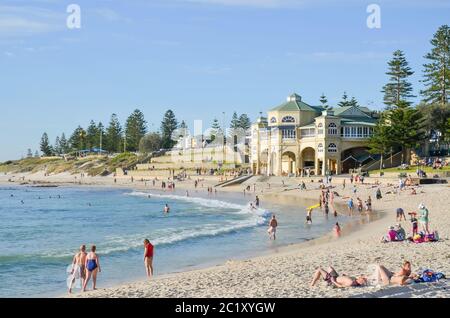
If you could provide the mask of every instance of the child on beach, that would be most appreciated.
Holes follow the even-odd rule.
[[[358,196],[357,198],[357,206],[358,212],[362,213],[363,209],[363,205],[362,201]]]
[[[304,223],[308,224],[312,224],[312,209],[308,209],[307,212],[306,218],[306,222]]]
[[[341,235],[341,230],[340,226],[338,222],[337,221],[334,227],[334,233],[337,238],[339,238]]]
[[[416,217],[416,212],[409,212],[411,213],[407,213],[411,216],[410,220],[412,228],[412,230],[413,238],[418,232],[418,221]]]

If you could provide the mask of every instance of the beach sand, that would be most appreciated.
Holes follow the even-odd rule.
[[[409,189],[399,194],[385,194],[382,200],[375,200],[375,189],[370,185],[358,185],[356,195],[351,194],[352,188],[348,179],[346,190],[342,189],[342,178],[337,177],[332,180],[336,190],[342,197],[335,199],[337,203],[344,203],[342,196],[360,196],[363,201],[368,195],[372,196],[373,207],[382,217],[365,225],[353,227],[350,232],[344,225],[342,238],[332,238],[331,234],[323,238],[282,248],[276,253],[241,261],[229,261],[222,265],[210,268],[167,275],[148,280],[74,295],[70,297],[171,297],[175,298],[194,297],[401,297],[450,297],[449,284],[445,281],[432,284],[417,284],[399,287],[393,286],[384,287],[376,286],[341,289],[329,287],[323,281],[313,288],[308,287],[316,267],[332,265],[339,272],[354,276],[361,274],[370,274],[369,264],[382,264],[392,271],[397,271],[405,259],[412,262],[413,272],[428,268],[450,275],[450,189],[449,185],[429,185],[418,188],[418,195],[411,195]],[[395,209],[401,206],[406,212],[415,211],[422,201],[430,211],[430,228],[439,232],[440,242],[418,244],[403,242],[380,243],[380,238],[386,233],[389,226],[396,224]],[[320,192],[317,182],[312,183],[306,180],[307,190],[303,191],[296,189],[300,179],[294,178],[268,178],[263,177],[251,182],[251,193],[259,195],[263,204],[268,201],[280,204],[318,201]],[[60,175],[45,177],[41,174],[27,175],[14,174],[0,177],[0,183],[7,183],[8,178],[20,183],[22,175],[25,180],[40,182],[65,184],[80,181],[69,175]],[[151,186],[145,187],[143,182],[131,182],[128,178],[118,179],[116,185],[112,177],[82,178],[82,184],[105,186],[114,186],[151,189]],[[193,189],[193,181],[177,182],[177,189]],[[206,187],[217,182],[217,178],[206,178],[199,190],[206,191]],[[219,193],[223,191],[243,192],[244,185],[218,189]],[[390,180],[384,180],[381,188],[383,193],[392,188],[386,184]],[[403,220],[402,225],[409,232],[411,223]],[[357,216],[354,220],[363,221],[368,216]],[[367,183],[375,182],[375,178],[365,178]],[[256,183],[256,192],[253,193],[253,183]],[[286,183],[283,187],[281,179]],[[284,235],[280,232],[276,235]]]

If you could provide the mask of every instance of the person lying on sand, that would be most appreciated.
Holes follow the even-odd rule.
[[[335,286],[339,288],[358,287],[367,285],[367,278],[364,276],[360,276],[356,278],[349,276],[345,274],[339,275],[334,268],[330,266],[327,271],[326,271],[319,267],[313,275],[313,279],[310,285],[312,287],[314,287],[321,277],[325,282],[327,282],[329,286]]]
[[[411,263],[409,261],[405,261],[399,271],[395,273],[391,272],[382,265],[377,265],[376,267],[374,276],[377,281],[381,281],[383,285],[387,285],[391,284],[394,285],[405,285],[412,281],[412,280],[416,278],[416,275],[412,275],[411,267]]]

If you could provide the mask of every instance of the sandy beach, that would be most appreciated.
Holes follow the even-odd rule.
[[[374,178],[366,178],[364,185],[358,184],[356,195],[352,195],[349,179],[345,190],[342,189],[342,177],[333,178],[332,184],[340,195],[335,202],[345,204],[344,196],[360,196],[363,201],[371,194],[373,202],[373,208],[382,217],[367,224],[367,215],[354,217],[357,222],[366,224],[350,228],[343,227],[343,237],[334,238],[331,234],[321,238],[304,243],[284,247],[274,254],[241,261],[229,261],[220,266],[158,277],[153,279],[74,295],[73,297],[223,297],[450,297],[447,281],[431,284],[416,284],[399,287],[392,286],[385,287],[375,286],[341,289],[329,287],[322,281],[314,288],[308,287],[314,271],[317,267],[334,266],[339,272],[355,276],[361,274],[371,274],[369,264],[382,264],[392,271],[397,271],[404,260],[412,261],[413,272],[428,268],[450,275],[450,217],[449,213],[450,189],[448,184],[420,186],[417,190],[417,195],[411,195],[409,189],[398,194],[383,194],[394,188],[387,183],[397,184],[396,180],[380,180],[383,199],[375,200]],[[407,212],[416,211],[422,201],[430,211],[430,228],[439,232],[440,242],[416,244],[405,242],[380,243],[380,238],[386,233],[389,226],[396,224],[395,213],[396,208],[401,207]],[[314,202],[318,200],[320,192],[318,183],[305,178],[307,190],[303,192],[296,188],[301,178],[256,178],[249,181],[263,202],[271,201],[280,204]],[[0,175],[0,183],[21,183],[58,184],[79,183],[87,185],[131,187],[138,189],[152,189],[144,182],[127,178],[118,179],[116,184],[112,177],[76,178],[68,174],[64,174],[46,177],[42,174],[24,175]],[[218,181],[216,177],[207,177],[201,183],[200,192]],[[244,184],[232,187],[218,188],[219,193],[225,191],[243,192]],[[193,180],[176,183],[178,189],[193,189]],[[409,233],[411,227],[409,221],[403,221],[402,225]]]

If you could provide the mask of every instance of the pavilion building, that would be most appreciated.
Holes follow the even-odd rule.
[[[368,152],[368,142],[377,120],[377,112],[372,111],[365,107],[354,106],[338,107],[333,109],[320,106],[312,106],[304,102],[298,94],[291,94],[285,103],[268,111],[267,117],[261,117],[251,126],[251,149],[250,162],[253,173],[259,175],[273,175],[277,176],[288,175],[319,175],[347,173],[351,169],[357,168],[373,159]]]

